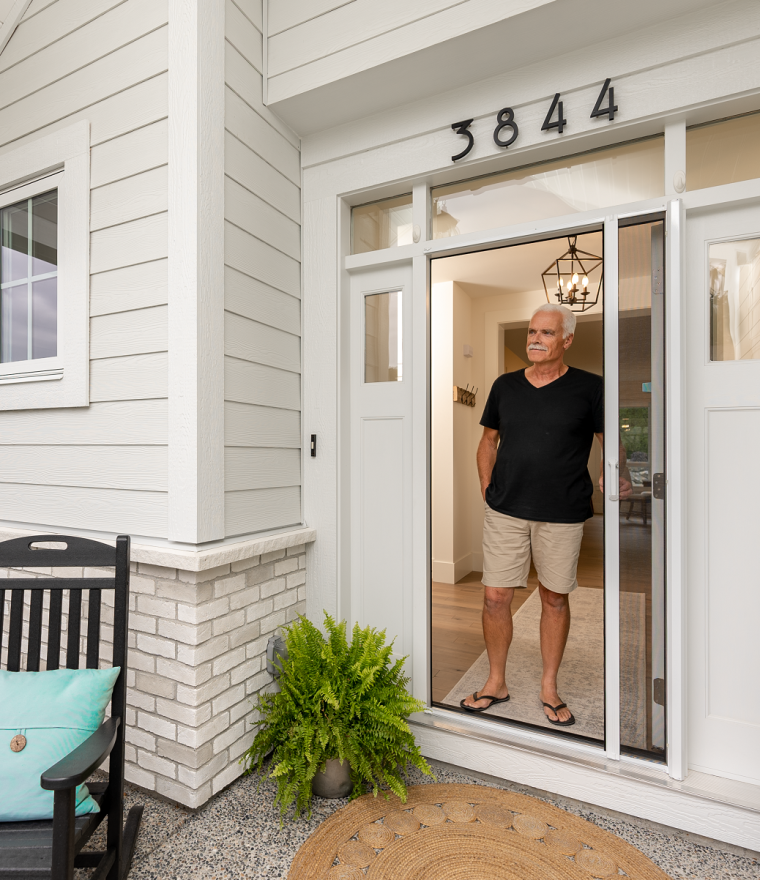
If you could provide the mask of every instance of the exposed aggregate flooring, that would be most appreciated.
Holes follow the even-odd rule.
[[[145,810],[129,880],[237,880],[242,877],[263,880],[285,880],[292,860],[299,847],[324,819],[349,801],[314,799],[311,818],[286,822],[281,829],[279,813],[273,806],[275,783],[267,779],[260,784],[254,776],[239,779],[196,812],[164,802],[127,785],[126,806],[143,802]],[[500,787],[539,797],[618,835],[638,848],[675,880],[760,880],[760,862],[751,855],[738,855],[716,846],[690,840],[686,834],[633,819],[628,821],[582,804],[502,782]],[[495,784],[465,775],[446,765],[434,764],[437,782]],[[409,784],[419,784],[433,781],[415,771],[410,775]],[[78,880],[90,872],[77,871]]]

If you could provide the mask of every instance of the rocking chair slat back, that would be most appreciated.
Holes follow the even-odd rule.
[[[79,652],[81,625],[81,606],[82,590],[70,590],[69,597],[67,627],[67,650],[66,669],[79,669]]]
[[[44,593],[41,591],[33,591],[31,594],[28,641],[27,658],[27,671],[39,671],[41,647],[42,641],[42,625],[43,603]]]
[[[50,595],[47,658],[46,666],[48,670],[57,670],[60,665],[61,629],[63,592],[58,590],[51,590]]]

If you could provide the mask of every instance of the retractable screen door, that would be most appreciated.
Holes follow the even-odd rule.
[[[351,276],[349,316],[350,336],[350,524],[350,622],[386,630],[388,641],[395,639],[394,656],[410,655],[412,647],[412,370],[412,264],[396,264],[391,267],[358,271]]]
[[[665,274],[664,269],[665,217],[647,218],[608,221],[605,227],[605,543],[607,718],[607,753],[612,757],[625,752],[665,759],[666,742],[665,617],[666,464],[665,385]]]

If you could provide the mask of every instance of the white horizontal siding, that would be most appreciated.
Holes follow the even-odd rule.
[[[0,444],[0,520],[162,537],[167,534],[167,192],[167,0],[34,0],[0,58],[0,155],[82,119],[91,125],[90,407],[18,411],[4,413]]]
[[[247,104],[227,86],[225,97],[225,128],[256,152],[270,165],[279,171],[293,183],[300,187],[300,159],[299,150],[272,125]]]
[[[287,294],[228,266],[225,270],[225,308],[229,311],[286,331],[292,334],[300,334],[301,323],[300,300],[295,296]]]
[[[168,397],[168,357],[166,352],[116,357],[109,357],[92,361],[90,367],[90,398],[91,402],[121,400],[143,400],[164,398]]]
[[[320,17],[341,7],[357,2],[357,0],[277,0],[269,5],[268,15],[268,30],[270,36],[277,34],[295,27],[313,19]]]
[[[298,150],[299,144],[299,139],[289,127],[267,109],[263,102],[262,74],[250,63],[241,54],[231,43],[227,41],[225,55],[225,81],[228,87],[234,92],[247,104],[264,118]]]
[[[225,264],[266,284],[292,296],[300,296],[300,262],[228,222],[225,225]]]
[[[300,188],[266,162],[252,149],[240,141],[227,131],[225,137],[225,170],[229,178],[237,182],[296,223],[300,225],[301,211]]]
[[[4,146],[31,132],[36,132],[90,105],[103,100],[136,83],[166,71],[167,41],[165,26],[71,74],[60,79],[55,79],[55,72],[51,71],[51,84],[1,111],[0,137]]]
[[[225,405],[225,446],[244,446],[286,448],[299,448],[301,444],[300,412],[270,407],[250,405],[227,401]]]
[[[126,355],[143,354],[153,352],[164,352],[168,350],[168,306],[157,306],[150,308],[116,313],[94,317],[90,321],[90,360]]]
[[[232,536],[301,524],[301,488],[296,486],[242,491],[225,493],[225,531],[227,535]]]
[[[300,337],[288,333],[235,314],[227,312],[225,316],[225,354],[256,363],[263,364],[294,372],[300,371]]]
[[[94,488],[106,486],[115,489],[126,489],[150,491],[165,491],[167,486],[166,477],[166,448],[158,446],[136,446],[82,447],[76,446],[17,447],[4,447],[0,462],[0,481],[6,483]]]
[[[262,0],[227,0],[225,62],[225,448],[225,534],[237,535],[301,523],[301,399],[300,280],[301,240],[300,144],[298,138],[264,106],[262,98]]]
[[[299,450],[290,449],[231,448],[225,450],[225,490],[236,491],[267,488],[275,488],[300,485],[301,473],[301,460]]]
[[[164,166],[91,190],[91,232],[168,210],[168,166]]]
[[[167,400],[143,400],[94,403],[85,408],[14,411],[3,413],[3,429],[0,433],[0,447],[7,445],[31,445],[35,446],[58,445],[167,445]]]
[[[51,37],[59,33],[60,22],[48,24],[47,20],[62,7],[64,14],[74,5],[86,14],[87,7],[116,7],[92,19],[85,28],[80,28],[58,39],[51,44],[16,62],[10,61],[5,51],[0,57],[0,66],[9,66],[0,73],[0,106],[4,107],[14,103],[48,85],[50,81],[50,71],[54,70],[57,77],[64,78],[83,67],[131,43],[149,32],[167,24],[167,0],[133,0],[119,4],[111,0],[63,0],[37,18],[35,22],[20,26],[21,38],[25,29],[44,30]],[[15,37],[8,45],[16,44]]]
[[[281,251],[300,263],[300,228],[299,224],[240,184],[227,177],[225,181],[225,216],[227,220],[262,241]]]
[[[60,528],[72,528],[163,537],[167,535],[167,493],[91,488],[46,486],[6,483],[0,496],[0,520],[18,523],[37,523]]]
[[[91,236],[91,252],[90,257],[91,273],[105,272],[122,267],[166,258],[168,254],[168,240],[167,213],[162,213],[93,232]]]
[[[313,16],[281,33],[271,33],[268,42],[268,54],[269,76],[276,76],[298,67],[303,67],[314,61],[390,32],[397,32],[399,43],[403,43],[403,34],[398,33],[401,29],[422,19],[428,19],[452,7],[470,5],[459,0],[415,0],[414,4],[406,0],[385,0],[381,4],[374,0],[356,0],[352,3],[337,5],[318,16]]]
[[[144,171],[164,165],[167,161],[168,151],[168,122],[164,119],[126,134],[93,148],[91,154],[91,184],[93,188],[132,176]]]
[[[260,26],[257,28],[251,21],[232,0],[227,0],[225,7],[225,13],[226,17],[225,28],[226,39],[261,74],[263,67],[262,60],[262,37]],[[261,6],[257,3],[248,5]]]
[[[91,297],[90,313],[91,317],[116,312],[149,307],[168,303],[168,262],[165,258],[105,272],[91,276],[90,299]]]
[[[301,382],[298,374],[258,363],[253,363],[232,357],[225,356],[225,400],[295,410],[300,410],[301,402]]]

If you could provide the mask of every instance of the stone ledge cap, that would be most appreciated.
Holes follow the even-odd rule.
[[[195,550],[188,550],[163,546],[132,543],[130,557],[132,562],[142,563],[194,572],[199,572],[235,562],[246,560],[262,554],[314,542],[316,538],[316,529],[307,527],[220,545],[212,548]],[[76,534],[113,544],[114,539],[92,534],[84,534],[73,530],[69,532],[61,530],[41,527],[36,530],[0,528],[0,541],[12,538],[38,534]]]

